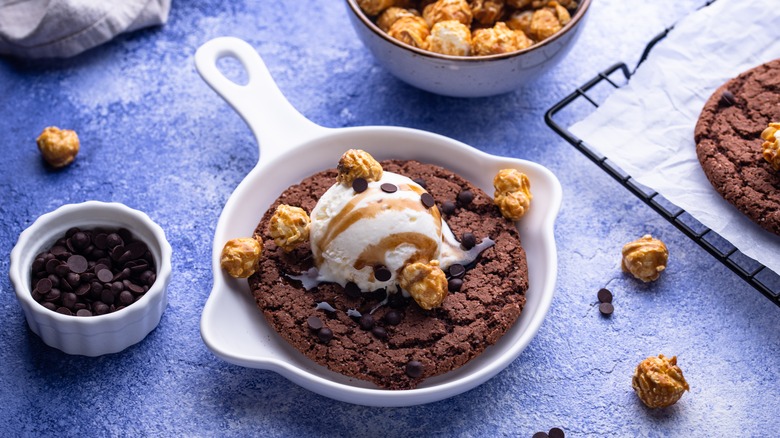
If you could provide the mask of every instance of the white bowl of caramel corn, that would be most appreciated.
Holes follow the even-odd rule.
[[[591,0],[347,0],[350,19],[359,37],[383,67],[399,79],[418,88],[441,95],[456,97],[483,97],[510,92],[531,81],[563,58],[576,40]]]

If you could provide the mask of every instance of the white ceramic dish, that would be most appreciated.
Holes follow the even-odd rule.
[[[581,0],[569,23],[554,35],[523,50],[505,54],[484,56],[450,56],[419,49],[390,37],[362,12],[356,0],[346,0],[349,18],[358,36],[380,64],[393,75],[411,85],[433,93],[455,97],[483,97],[510,92],[532,81],[541,74],[561,61],[573,46],[583,27],[591,0]]]
[[[227,37],[212,40],[200,47],[195,56],[196,66],[204,80],[244,118],[257,138],[261,149],[259,161],[229,198],[219,219],[213,244],[212,261],[214,284],[202,314],[201,331],[204,342],[219,357],[233,364],[271,370],[308,389],[334,399],[358,404],[381,406],[407,406],[437,401],[471,389],[492,377],[518,356],[537,332],[549,308],[557,275],[557,265],[553,226],[561,201],[561,187],[556,177],[546,168],[528,161],[491,156],[457,141],[428,132],[404,128],[379,126],[330,129],[312,123],[295,110],[282,95],[256,51],[242,40]],[[520,318],[499,342],[459,369],[427,380],[416,389],[396,391],[378,389],[370,383],[348,378],[330,371],[305,357],[275,333],[255,304],[245,280],[230,278],[220,267],[220,253],[225,242],[232,238],[250,236],[269,205],[289,186],[320,170],[333,167],[345,150],[354,147],[365,149],[378,159],[412,159],[441,165],[460,174],[487,192],[492,193],[492,178],[500,168],[514,167],[526,173],[532,182],[533,206],[527,215],[517,224],[528,258],[530,288],[527,294],[527,304]],[[242,86],[234,83],[221,74],[215,65],[221,57],[235,57],[247,71],[248,83]]]
[[[68,204],[41,216],[21,234],[10,255],[10,278],[30,329],[48,345],[69,354],[95,356],[118,352],[143,340],[158,324],[167,305],[167,289],[171,273],[171,248],[162,229],[145,214],[119,203],[90,201],[79,204]],[[155,261],[157,270],[155,282],[140,300],[119,311],[98,316],[80,317],[64,315],[48,310],[32,298],[30,285],[32,264],[37,254],[49,247],[71,227],[86,229],[100,227],[129,229],[136,238],[145,242]]]

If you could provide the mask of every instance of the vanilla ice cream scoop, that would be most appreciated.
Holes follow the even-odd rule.
[[[311,212],[310,242],[320,281],[335,282],[343,286],[352,281],[364,292],[385,288],[389,292],[397,291],[398,275],[406,264],[438,260],[442,269],[464,259],[465,254],[425,189],[407,177],[394,173],[385,171],[379,180],[353,185],[338,182],[326,191]]]

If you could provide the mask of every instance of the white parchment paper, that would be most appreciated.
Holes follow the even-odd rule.
[[[700,222],[725,238],[746,255],[758,261],[776,273],[780,273],[780,237],[766,231],[754,223],[721,197],[710,184],[702,170],[696,155],[693,134],[702,107],[711,94],[727,80],[750,68],[780,57],[780,11],[777,0],[718,0],[711,5],[699,10],[677,23],[672,31],[651,52],[649,57],[637,70],[627,85],[617,90],[590,116],[570,128],[573,133],[614,162],[640,183],[655,190],[674,204],[684,209]]]

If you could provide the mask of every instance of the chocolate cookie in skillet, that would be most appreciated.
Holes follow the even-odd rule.
[[[780,122],[780,59],[761,65],[742,73],[719,87],[706,102],[697,122],[694,135],[697,155],[706,176],[717,191],[741,212],[765,229],[780,236],[780,172],[772,163],[772,157],[777,164],[777,140],[774,136],[776,129],[771,129],[770,124]]]
[[[531,196],[527,177],[514,169],[504,169],[495,179],[497,202],[468,181],[444,168],[414,161],[388,160],[380,163],[361,150],[351,150],[343,155],[337,168],[316,173],[284,191],[259,221],[254,237],[262,251],[248,279],[256,304],[279,335],[313,361],[346,376],[371,382],[384,389],[411,389],[430,376],[442,374],[464,365],[500,339],[522,313],[529,279],[526,258],[514,221],[530,206]]]

